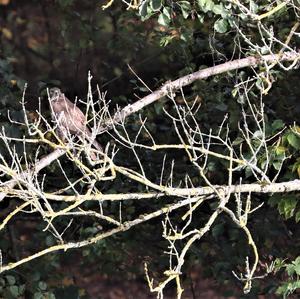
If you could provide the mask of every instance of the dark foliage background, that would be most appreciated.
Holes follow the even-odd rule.
[[[179,11],[174,8],[172,21],[167,27],[157,22],[157,16],[142,21],[135,10],[126,10],[124,6],[117,4],[104,11],[100,8],[104,1],[48,0],[2,1],[0,7],[0,122],[10,135],[22,136],[24,132],[22,128],[10,124],[7,115],[8,110],[17,118],[23,118],[19,102],[26,82],[28,86],[26,95],[28,114],[34,119],[40,96],[44,113],[49,116],[49,110],[45,93],[47,87],[60,86],[69,98],[86,97],[88,70],[93,74],[94,90],[97,83],[112,102],[112,107],[119,105],[123,106],[147,94],[147,90],[128,69],[128,63],[153,90],[165,82],[205,67],[221,63],[232,58],[234,32],[220,33],[213,31],[215,16],[208,17],[203,15],[202,23],[192,17],[182,18]],[[107,286],[97,298],[112,298],[108,293],[116,286],[131,282],[118,298],[134,298],[129,295],[135,283],[146,285],[144,278],[143,261],[150,261],[153,275],[159,277],[168,260],[162,255],[166,245],[162,239],[161,218],[126,233],[102,241],[83,250],[50,255],[27,264],[10,273],[4,273],[0,278],[0,298],[92,298],[91,289],[101,281]],[[270,275],[262,281],[258,280],[250,295],[242,295],[241,287],[230,271],[243,264],[248,251],[247,243],[242,233],[227,218],[221,218],[215,225],[210,233],[192,248],[185,278],[187,293],[193,295],[192,286],[199,277],[212,279],[216,293],[223,297],[236,296],[240,298],[272,298],[279,285],[289,278],[284,272]],[[260,196],[255,197],[257,203],[266,202],[250,223],[259,248],[262,262],[268,262],[276,258],[284,258],[293,261],[299,253],[299,194]],[[203,125],[203,129],[217,128],[222,120],[225,112],[229,112],[229,120],[233,139],[237,129],[237,122],[240,118],[240,104],[231,93],[235,80],[235,73],[221,75],[205,81],[198,82],[184,90],[188,100],[193,100],[197,94],[202,105],[196,119]],[[280,123],[290,125],[298,121],[300,111],[299,98],[300,90],[298,69],[287,73],[279,72],[275,74],[277,80],[266,99],[266,118],[271,130],[276,130],[275,125]],[[36,226],[42,225],[34,214],[15,221],[1,235],[0,244],[4,257],[16,258],[39,248],[53,244],[54,239],[47,234],[36,234]],[[176,140],[175,134],[169,134],[171,123],[163,117],[162,108],[172,112],[172,103],[163,99],[141,112],[149,119],[151,133],[160,141],[171,143]],[[300,177],[299,140],[292,142],[288,129],[280,143],[291,156],[285,163],[280,175],[280,181]],[[68,232],[70,238],[78,238],[95,233],[101,225],[90,219],[78,221],[74,230]],[[124,208],[129,219],[160,204],[144,200],[135,205],[128,201]],[[226,166],[217,161],[211,163],[207,174],[214,184],[227,183],[222,171]],[[124,192],[132,190],[132,182],[120,179],[113,186],[106,182],[101,188],[106,192]],[[274,29],[285,34],[295,21],[287,12],[274,25]],[[178,162],[176,172],[179,181],[190,165],[176,153],[169,153],[168,159],[175,158]],[[195,226],[201,225],[209,216],[214,203],[206,203],[196,215]],[[10,198],[1,203],[1,217],[7,214],[11,206],[18,204],[18,198]],[[163,159],[159,155],[148,163],[149,175],[156,179],[155,165]],[[133,135],[138,129],[138,116],[131,116],[127,123]],[[53,167],[53,183],[56,187],[62,173]],[[71,163],[65,162],[65,171],[72,174],[73,170]],[[118,204],[110,204],[111,212],[118,211]],[[125,152],[119,159],[130,161]],[[199,179],[195,172],[193,179],[198,185]],[[147,298],[145,289],[140,298]],[[103,141],[108,141],[110,136],[103,136]],[[251,70],[245,70],[243,75],[250,74]],[[252,27],[244,28],[251,34]],[[170,289],[170,299],[175,297]],[[248,181],[253,182],[254,178],[249,176]],[[177,96],[176,101],[180,104],[181,99]],[[174,212],[172,218],[180,217]],[[212,47],[216,54],[212,54]]]

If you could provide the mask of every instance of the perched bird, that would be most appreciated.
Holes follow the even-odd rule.
[[[59,136],[65,141],[71,136],[69,135],[75,135],[88,141],[99,151],[103,152],[103,148],[97,141],[92,139],[92,134],[86,123],[86,118],[83,112],[74,104],[62,93],[60,89],[55,87],[49,90],[51,111],[53,120],[56,122]],[[92,161],[97,159],[96,154],[92,151],[91,156]]]

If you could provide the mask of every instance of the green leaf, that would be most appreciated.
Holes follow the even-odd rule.
[[[48,295],[48,299],[56,299],[55,295],[53,293],[49,293]],[[79,298],[78,295],[77,298]]]
[[[284,267],[285,267],[286,263],[285,262],[286,260],[284,259],[276,258],[274,263],[274,267],[275,271],[278,271]]]
[[[184,19],[187,19],[191,11],[191,6],[190,2],[186,1],[179,1],[178,4],[180,6],[182,13]]]
[[[257,13],[259,6],[252,0],[250,0],[250,11],[255,14]]]
[[[198,14],[196,14],[198,19],[200,23],[203,23],[204,21],[204,16],[200,14],[196,13]]]
[[[275,150],[275,154],[280,156],[281,154],[284,158],[285,156],[286,148],[282,146],[276,146]]]
[[[160,25],[168,27],[170,22],[170,18],[166,15],[167,14],[161,13],[158,18],[158,22]]]
[[[296,149],[300,149],[300,138],[296,135],[293,133],[289,133],[287,136],[288,143],[293,147]]]
[[[43,295],[41,292],[37,292],[33,294],[35,295],[34,296],[33,299],[43,299],[44,296]]]
[[[221,15],[222,9],[222,5],[218,4],[219,5],[215,5],[212,10],[215,14],[217,14]]]
[[[163,13],[171,20],[171,9],[168,7],[164,7],[163,9]]]
[[[298,281],[294,281],[285,283],[276,290],[276,294],[280,294],[284,296],[284,298],[285,298],[295,291],[295,290],[300,288],[300,280],[296,280]]]
[[[207,12],[212,10],[215,4],[214,3],[212,0],[197,0],[197,3],[199,7],[202,11],[206,13]]]
[[[165,36],[161,38],[160,42],[160,46],[164,47],[168,45],[173,39],[173,37],[171,36]]]
[[[206,2],[206,0],[197,0],[198,5],[202,7],[205,6]]]
[[[286,271],[290,277],[291,276],[294,275],[295,271],[295,268],[293,264],[288,264],[286,267]]]
[[[151,0],[146,0],[142,2],[142,3],[139,7],[139,15],[141,16],[141,20],[144,21],[148,19],[156,13],[154,12],[149,4],[149,1]]]
[[[280,203],[278,209],[279,207],[280,214],[285,215],[283,216],[287,219],[290,218],[294,215],[296,206],[298,201],[297,198],[293,197],[285,197],[287,198],[283,198]]]
[[[45,291],[47,288],[47,284],[45,282],[41,281],[38,283],[38,285],[39,289],[43,291]]]
[[[189,31],[185,31],[180,35],[180,39],[186,42],[187,42],[191,41],[192,37],[192,33]]]
[[[297,224],[300,220],[300,211],[298,211],[295,216],[295,220]]]
[[[21,284],[23,285],[19,285],[18,287],[19,291],[18,289],[19,292],[19,295],[23,294],[25,291],[25,284]]]
[[[275,131],[283,128],[284,126],[284,124],[282,120],[280,119],[278,119],[272,122],[272,129]]]
[[[293,262],[294,266],[295,273],[299,276],[300,274],[300,257],[297,257],[295,261]]]
[[[213,13],[217,15],[221,15],[223,19],[224,18],[228,16],[228,12],[223,5],[224,4],[217,4],[219,5],[214,5],[212,8]]]
[[[14,298],[18,298],[20,294],[19,289],[19,287],[15,285],[9,287],[9,291]]]
[[[147,16],[147,9],[149,1],[150,0],[145,0],[147,1],[143,1],[139,7],[139,15],[143,18]]]
[[[9,285],[13,285],[17,282],[16,281],[15,277],[11,275],[9,275],[5,276],[5,277]]]
[[[282,162],[280,161],[274,161],[272,164],[275,170],[280,170],[282,165]]]
[[[161,9],[162,5],[162,0],[150,0],[150,7],[151,7],[153,11],[159,11]]]
[[[234,145],[238,145],[242,143],[244,140],[245,139],[241,137],[237,137],[233,142],[232,144]]]
[[[214,25],[214,29],[219,33],[225,33],[228,29],[228,23],[226,19],[220,19],[216,21]]]

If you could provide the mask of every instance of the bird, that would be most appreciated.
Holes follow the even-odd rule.
[[[64,141],[68,140],[71,135],[75,135],[80,138],[85,139],[93,145],[98,151],[103,152],[103,149],[99,142],[93,138],[92,134],[86,123],[86,118],[83,112],[62,93],[60,89],[56,87],[54,87],[49,90],[49,99],[52,117],[52,119],[56,122],[59,136]],[[97,156],[94,152],[90,152],[90,156],[92,160],[96,160]]]

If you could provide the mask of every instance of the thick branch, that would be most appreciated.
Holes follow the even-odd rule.
[[[252,56],[227,62],[220,65],[215,66],[198,71],[187,75],[170,82],[165,83],[162,87],[145,97],[138,101],[133,104],[130,104],[125,107],[114,116],[113,120],[108,122],[101,128],[103,131],[111,128],[115,124],[121,121],[130,115],[138,111],[168,94],[188,85],[189,85],[197,80],[205,79],[218,74],[247,67],[252,67],[267,62],[288,61],[292,61],[300,59],[300,53],[292,52],[286,52],[282,55],[278,54],[265,55],[260,57]]]
[[[286,182],[268,184],[258,183],[234,185],[230,186],[224,185],[214,185],[214,188],[210,187],[211,186],[196,188],[168,188],[157,185],[158,192],[140,193],[118,194],[95,194],[81,195],[79,199],[83,200],[112,201],[125,201],[129,199],[133,200],[157,198],[165,196],[177,196],[181,197],[200,196],[205,196],[210,195],[215,193],[215,190],[222,190],[225,194],[242,193],[284,193],[296,191],[300,191],[300,179],[295,180]],[[78,200],[78,196],[74,195],[57,195],[49,193],[44,193],[45,197],[50,200],[63,201],[70,202]]]
[[[257,57],[253,56],[245,58],[227,62],[223,64],[195,72],[177,79],[174,81],[166,83],[159,89],[138,101],[133,104],[128,105],[114,115],[114,117],[103,125],[99,127],[99,133],[111,129],[113,125],[121,121],[130,115],[140,110],[172,92],[190,84],[197,80],[204,79],[212,76],[218,74],[246,67],[259,65],[265,62],[288,61],[292,61],[300,58],[300,53],[292,52],[285,52],[284,54],[268,55]],[[35,167],[35,171],[36,173],[57,159],[65,153],[65,150],[57,149],[49,155],[41,160]],[[2,184],[8,188],[14,188],[17,182],[16,178]],[[0,192],[0,203],[6,195],[6,192]],[[19,176],[21,177],[31,171],[32,170],[28,170]]]
[[[58,149],[40,159],[32,168],[25,171],[18,175],[17,178],[12,179],[6,182],[1,184],[1,188],[4,189],[0,194],[0,202],[4,199],[8,192],[9,190],[14,188],[18,181],[18,179],[22,179],[23,177],[30,176],[34,173],[38,173],[41,170],[49,165],[65,153],[65,150],[61,149]],[[8,191],[5,191],[5,189],[8,190]]]
[[[40,251],[35,254],[29,256],[16,262],[5,265],[0,268],[0,273],[14,268],[31,260],[49,253],[54,252],[61,250],[65,251],[72,248],[78,248],[93,244],[100,240],[108,237],[120,232],[124,232],[137,225],[162,215],[162,214],[170,212],[182,207],[189,205],[198,201],[200,196],[196,196],[193,198],[189,198],[185,199],[156,211],[146,215],[141,216],[138,218],[131,221],[126,222],[121,225],[106,232],[100,233],[93,237],[75,243],[71,242],[64,244],[56,245]],[[300,180],[295,180],[291,182],[281,183],[276,183],[268,185],[254,184],[255,185],[250,184],[238,185],[229,187],[219,186],[219,188],[223,188],[224,194],[227,192],[260,192],[264,193],[271,192],[275,193],[278,192],[283,192],[296,191],[300,189]],[[204,188],[194,188],[193,195],[198,195],[202,189],[202,194],[212,194],[207,192],[212,188],[206,187]],[[183,191],[182,194],[187,195],[186,191]],[[191,195],[191,191],[189,194]]]

